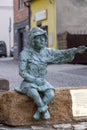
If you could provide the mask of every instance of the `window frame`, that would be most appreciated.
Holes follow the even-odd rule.
[[[24,0],[18,0],[19,2],[18,4],[18,8],[19,10],[24,8]]]

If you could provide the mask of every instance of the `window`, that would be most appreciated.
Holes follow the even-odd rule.
[[[24,0],[19,0],[19,9],[23,8],[24,6]]]

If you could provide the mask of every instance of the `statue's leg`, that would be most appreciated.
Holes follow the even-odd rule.
[[[37,90],[33,88],[32,88],[28,90],[27,95],[32,98],[38,107],[44,106],[44,104]],[[34,119],[38,120],[40,117],[40,112],[37,110],[33,117]]]
[[[28,90],[27,95],[32,98],[39,108],[40,107],[44,105],[44,104],[41,98],[39,93],[36,89],[32,88]]]
[[[49,89],[44,92],[43,102],[48,105],[52,100],[53,99],[55,95],[55,91],[53,89]]]
[[[27,93],[28,96],[32,98],[37,105],[38,109],[34,115],[34,117],[33,115],[34,119],[38,120],[40,117],[40,113],[42,113],[48,109],[47,104],[46,106],[40,96],[39,92],[35,89],[34,88],[30,88]]]
[[[47,105],[51,102],[54,97],[55,94],[53,89],[48,89],[50,90],[46,90],[46,92],[44,94],[43,101],[45,105]],[[43,115],[44,119],[47,119],[45,120],[50,119],[50,114],[48,110],[44,112]]]

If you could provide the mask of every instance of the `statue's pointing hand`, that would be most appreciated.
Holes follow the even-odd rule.
[[[76,51],[78,52],[76,53],[82,53],[86,51],[87,49],[87,47],[85,46],[79,46]]]

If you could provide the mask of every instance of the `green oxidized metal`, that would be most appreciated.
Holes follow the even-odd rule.
[[[43,30],[37,27],[33,27],[28,33],[28,39],[27,44],[28,44],[27,48],[24,49],[20,54],[19,73],[23,78],[25,80],[23,80],[19,89],[14,89],[18,92],[23,93],[32,98],[36,104],[37,106],[37,110],[34,115],[33,117],[35,120],[39,120],[42,115],[43,117],[43,118],[47,120],[50,119],[50,114],[48,110],[48,105],[52,100],[53,99],[55,94],[54,87],[49,83],[45,80],[45,76],[47,72],[47,64],[52,63],[60,64],[61,63],[69,62],[73,60],[76,53],[82,53],[87,49],[85,46],[81,46],[77,48],[73,48],[64,50],[58,50],[50,49],[46,47],[47,45],[47,35],[46,31]],[[40,96],[40,93],[43,93],[43,97]]]

